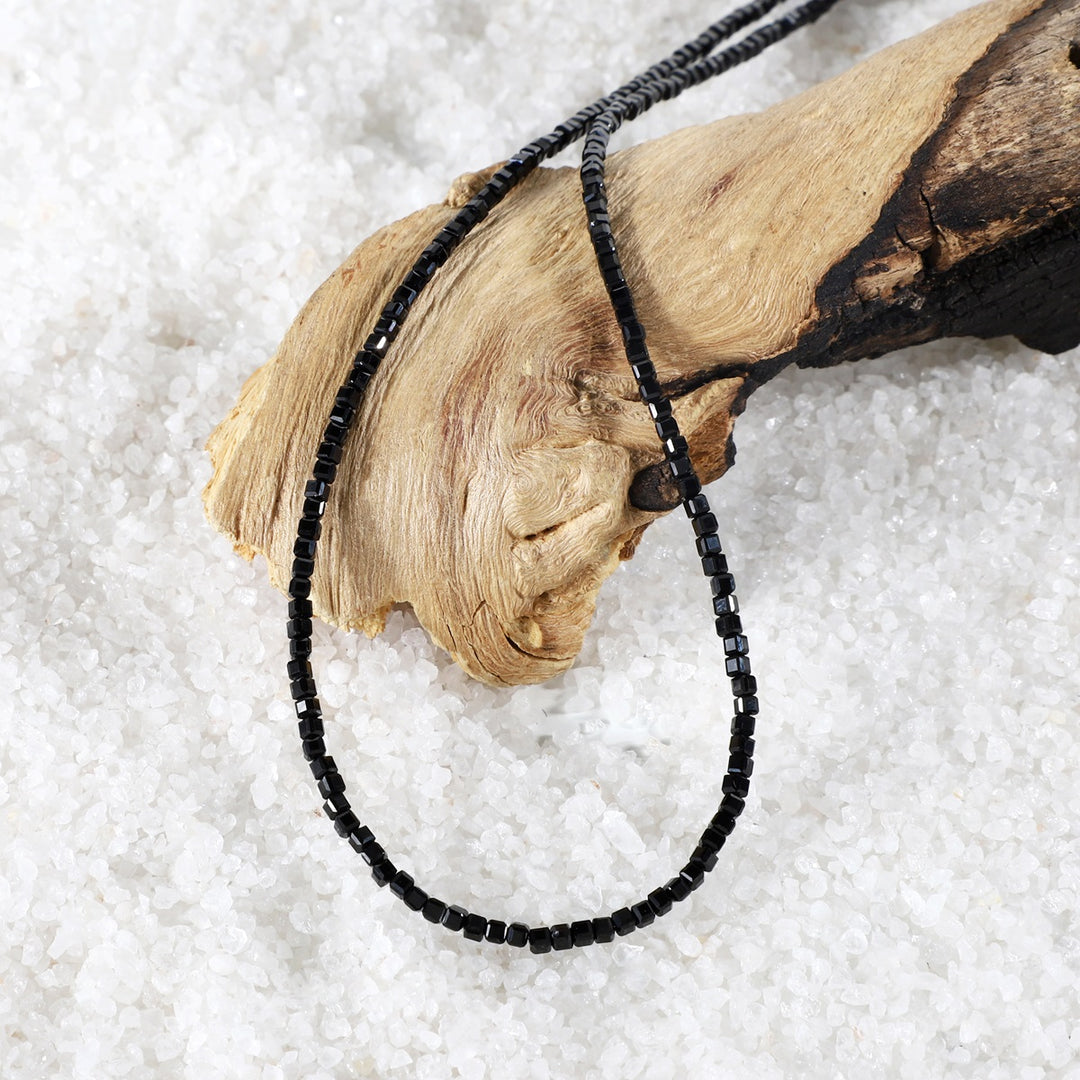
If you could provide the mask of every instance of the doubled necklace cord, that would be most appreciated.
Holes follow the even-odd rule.
[[[290,644],[288,673],[303,751],[335,829],[370,867],[373,879],[429,921],[472,940],[525,947],[538,954],[609,942],[653,923],[702,885],[744,808],[753,769],[754,733],[759,706],[735,589],[710,506],[652,362],[612,232],[605,185],[607,143],[618,128],[658,103],[756,56],[769,46],[823,15],[838,0],[811,0],[717,52],[719,44],[768,15],[783,0],[759,0],[741,7],[708,27],[703,33],[610,94],[590,104],[511,157],[434,237],[391,296],[338,391],[307,483],[293,553],[286,628]],[[537,165],[585,137],[580,176],[590,238],[641,398],[656,427],[668,467],[694,531],[703,573],[709,578],[716,631],[721,640],[734,703],[727,769],[721,787],[723,798],[680,873],[636,902],[606,914],[548,926],[492,919],[429,894],[392,861],[369,827],[361,823],[346,795],[346,784],[325,744],[323,716],[311,665],[313,611],[310,596],[322,520],[346,441],[367,389],[419,295],[461,242]]]

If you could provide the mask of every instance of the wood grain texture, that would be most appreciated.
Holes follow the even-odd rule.
[[[1080,0],[991,0],[769,111],[681,131],[612,156],[608,185],[615,231],[656,365],[704,480],[718,478],[732,463],[732,425],[754,389],[788,365],[824,366],[947,335],[1015,336],[1036,347],[1060,352],[1080,339]],[[634,549],[646,525],[677,504],[652,425],[639,401],[591,253],[573,169],[539,169],[470,236],[422,295],[368,394],[346,449],[321,539],[312,596],[317,615],[338,626],[378,633],[392,604],[407,601],[434,638],[472,675],[497,685],[541,681],[567,668],[579,650],[603,579]],[[477,173],[457,180],[446,201],[388,226],[360,245],[306,304],[273,359],[253,374],[208,445],[215,471],[204,495],[208,517],[246,556],[265,555],[272,583],[284,590],[304,486],[335,392],[383,303],[420,250],[482,180]]]

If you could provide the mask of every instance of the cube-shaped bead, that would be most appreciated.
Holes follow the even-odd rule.
[[[551,928],[546,927],[536,927],[530,928],[528,933],[529,939],[529,945],[531,952],[538,954],[549,953],[552,948],[552,943]]]
[[[586,919],[573,922],[570,926],[572,942],[575,947],[584,947],[593,944],[594,940],[593,920]]]
[[[460,931],[464,925],[469,913],[466,909],[458,905],[451,905],[447,907],[442,919],[442,924],[448,929],[452,931]]]
[[[592,922],[593,938],[594,942],[604,944],[611,942],[615,934],[613,922],[611,916],[601,916],[593,918]]]
[[[400,898],[402,898],[408,889],[412,887],[415,883],[414,878],[406,872],[401,869],[394,877],[390,884],[390,888],[392,893]]]
[[[483,916],[475,913],[471,913],[466,917],[463,929],[463,934],[467,939],[477,941],[482,941],[487,928],[487,919]]]
[[[648,894],[647,899],[650,906],[657,917],[665,915],[670,911],[673,905],[673,899],[666,887],[661,887],[654,890]]]
[[[757,717],[752,713],[736,713],[731,718],[731,733],[734,735],[752,735],[757,724]]]
[[[552,948],[556,951],[564,951],[570,949],[573,943],[570,925],[565,923],[552,925],[551,929],[551,936]]]
[[[723,779],[722,784],[722,790],[725,795],[730,795],[738,797],[740,799],[745,799],[749,793],[750,783],[749,778],[744,775],[728,773]]]
[[[529,929],[527,925],[519,922],[515,922],[510,924],[507,928],[506,935],[506,943],[514,947],[520,948],[528,944],[529,938]]]
[[[429,896],[421,908],[421,912],[424,918],[428,921],[437,924],[441,922],[447,909],[446,903],[437,898]]]

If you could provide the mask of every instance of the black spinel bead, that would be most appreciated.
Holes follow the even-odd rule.
[[[452,931],[458,931],[462,929],[466,920],[469,916],[469,912],[464,908],[458,905],[451,905],[447,907],[442,919],[442,924],[448,929]]]
[[[363,392],[353,387],[343,386],[336,395],[335,400],[335,405],[344,409],[354,410],[359,407],[363,398]]]
[[[723,812],[729,813],[732,817],[736,818],[740,816],[745,807],[744,797],[735,795],[734,793],[727,793],[721,802],[719,809]]]
[[[726,840],[727,835],[709,825],[704,831],[699,842],[700,846],[716,853],[722,848]]]
[[[735,698],[735,710],[737,714],[744,715],[756,715],[759,711],[759,703],[757,697],[752,695],[739,696]]]
[[[364,350],[364,355],[379,358],[384,357],[390,346],[393,340],[390,335],[374,330],[365,341]],[[365,359],[365,366],[371,366],[369,362]]]
[[[552,948],[552,937],[551,928],[545,926],[529,928],[528,933],[530,951],[537,954],[549,953]]]
[[[749,793],[750,782],[747,776],[740,774],[727,773],[722,782],[722,790],[725,795],[733,795],[741,800],[746,798]]]
[[[308,498],[303,501],[302,512],[304,518],[313,519],[319,519],[325,514],[326,501],[319,499],[312,499]]]
[[[737,598],[733,594],[729,594],[725,596],[713,596],[713,607],[714,613],[718,616],[737,614],[739,610]]]
[[[731,735],[753,736],[756,724],[756,717],[752,714],[737,714],[732,718],[731,731]]]
[[[722,553],[721,543],[719,538],[715,533],[701,536],[696,540],[696,548],[699,556],[703,558],[707,556],[718,555]]]
[[[312,631],[312,623],[310,618],[292,618],[287,621],[286,627],[287,635],[290,639],[299,637],[310,638]]]
[[[713,596],[730,596],[735,590],[735,579],[728,573],[718,573],[712,577]]]
[[[332,821],[336,821],[341,815],[350,809],[350,804],[346,795],[343,791],[329,795],[323,805],[323,811]]]
[[[754,764],[752,757],[744,753],[734,753],[730,755],[727,770],[729,775],[737,775],[747,777],[752,776]]]
[[[311,638],[295,638],[290,640],[290,656],[296,659],[309,659],[312,651]]]
[[[441,922],[447,909],[446,903],[437,898],[429,896],[421,909],[422,916],[429,922],[437,924]]]
[[[661,917],[667,914],[671,909],[673,905],[673,899],[666,886],[654,890],[648,894],[647,901],[657,917]]]
[[[614,294],[625,287],[625,278],[622,274],[620,260],[616,251],[602,253],[596,258],[606,287],[609,293],[609,298]],[[633,304],[628,292],[624,294],[620,292],[620,300],[611,302],[617,319],[621,321],[634,316]]]
[[[599,235],[595,235],[593,239],[593,244],[594,250],[598,256],[608,252],[615,252],[615,244],[613,239],[609,234],[601,232]],[[590,168],[590,175],[592,173]]]
[[[715,829],[725,835],[730,835],[734,830],[736,823],[735,817],[725,811],[718,811],[713,817],[710,822],[710,828]]]
[[[357,853],[366,845],[375,842],[374,835],[370,828],[364,825],[360,825],[350,833],[349,840],[350,844]]]
[[[335,793],[344,791],[346,786],[344,779],[338,771],[334,770],[327,773],[318,780],[318,788],[322,796],[328,799]]]
[[[757,691],[757,682],[755,677],[748,675],[738,677],[732,680],[732,693],[736,696],[740,696],[755,695]]]
[[[695,496],[684,501],[684,510],[689,518],[699,517],[703,515],[711,513],[710,506],[707,498],[702,492]]]
[[[610,916],[595,917],[592,921],[593,939],[595,943],[602,944],[610,943],[614,939],[615,932],[613,920]]]
[[[690,477],[693,473],[692,465],[688,456],[684,453],[670,458],[667,461],[669,470],[674,479],[677,481]]]
[[[636,317],[631,292],[624,279],[609,290],[609,298],[618,318],[621,322],[621,331],[625,344],[644,341],[646,335],[644,329]],[[616,280],[613,275],[610,282],[614,284]]]
[[[744,655],[748,654],[748,640],[743,634],[734,634],[725,637],[723,640],[723,647],[725,654],[729,656]]]
[[[699,844],[692,853],[691,857],[691,861],[700,863],[706,872],[711,872],[717,864],[718,858],[716,852]]]
[[[670,880],[664,887],[671,896],[673,901],[680,902],[687,898],[692,890],[689,881],[681,875]]]
[[[379,862],[374,864],[371,867],[372,878],[380,888],[385,886],[397,875],[397,870],[395,866],[389,858],[385,858]]]
[[[290,581],[288,591],[290,596],[299,599],[309,598],[310,594],[311,584],[310,577],[293,577]]]
[[[688,454],[688,444],[686,439],[681,433],[664,440],[663,448],[667,456],[672,457]]]
[[[406,276],[404,280],[404,285],[408,288],[418,293],[425,287],[429,279],[421,270],[413,268]],[[477,203],[477,210],[483,209],[483,216],[486,216],[487,206],[480,202],[475,197],[473,202]]]
[[[729,754],[744,754],[751,757],[755,748],[755,740],[751,737],[739,734],[731,736],[729,744]]]
[[[317,692],[317,688],[313,678],[309,676],[306,677],[302,676],[292,679],[290,686],[290,691],[294,701],[305,700],[310,700]]]
[[[353,830],[359,827],[360,822],[355,813],[350,809],[346,809],[338,815],[334,822],[335,831],[343,838],[348,837]]]
[[[307,659],[297,658],[293,658],[287,664],[287,674],[291,680],[302,678],[310,678],[312,674],[311,666]]]
[[[573,944],[571,929],[570,924],[555,924],[550,928],[552,948],[556,951],[562,951],[570,949]]]
[[[669,414],[669,415],[655,421],[655,428],[660,439],[665,440],[679,433],[679,429],[675,418]]]
[[[418,291],[404,284],[395,289],[395,292],[392,294],[391,301],[396,304],[400,304],[407,309],[412,305],[418,295]]]
[[[717,634],[722,637],[733,634],[741,633],[743,629],[740,616],[733,614],[719,616],[715,621],[715,626]]]
[[[323,438],[323,442],[332,445],[343,446],[348,431],[344,424],[338,422],[331,417],[330,421],[324,431]]]
[[[389,345],[389,341],[385,334],[372,333],[366,341],[364,347],[357,355],[354,361],[354,371],[363,374],[369,380],[377,371],[381,363],[382,358]]]
[[[422,252],[423,257],[431,260],[438,266],[444,265],[449,253],[446,247],[439,240],[437,236]]]
[[[718,528],[718,523],[715,516],[712,512],[696,516],[692,520],[693,528],[697,536],[701,537],[710,534],[715,534]]]
[[[689,884],[691,891],[698,889],[704,882],[706,871],[704,865],[692,859],[680,872],[680,877],[684,878]]]
[[[647,900],[642,900],[632,905],[630,909],[633,915],[636,926],[642,928],[651,924],[655,919],[656,913]]]
[[[314,779],[319,782],[326,774],[337,772],[337,767],[334,758],[330,756],[323,756],[309,762],[309,766]]]
[[[348,428],[351,424],[355,416],[355,408],[341,404],[335,403],[330,415],[331,422],[344,428]]]
[[[377,865],[386,860],[386,852],[378,842],[374,840],[362,845],[359,853],[364,862],[373,868]]]
[[[421,888],[415,885],[406,891],[402,898],[406,906],[415,911],[421,910],[429,898],[427,893]]]
[[[506,940],[507,927],[505,921],[494,919],[489,919],[487,923],[487,928],[485,934],[485,940],[494,944],[503,944]]]
[[[575,947],[584,947],[593,944],[594,940],[594,932],[592,920],[586,920],[573,921],[570,928],[572,941]]]
[[[293,553],[297,558],[313,560],[317,549],[317,540],[306,538],[302,536],[298,536],[293,545]],[[301,524],[305,524],[302,520]]]
[[[316,738],[306,739],[302,741],[302,750],[306,759],[310,762],[318,758],[325,756],[326,750],[324,740],[320,737]]]
[[[676,479],[676,486],[680,493],[680,497],[684,499],[691,498],[702,492],[700,480],[695,474],[691,474],[684,477]]]
[[[326,500],[329,494],[329,487],[326,483],[316,480],[309,480],[305,487],[304,493],[305,499],[314,499],[322,501]]]
[[[329,461],[322,459],[318,459],[315,464],[312,471],[315,477],[327,483],[332,483],[336,475],[336,465]]]
[[[663,399],[665,395],[659,383],[653,379],[645,382],[639,383],[638,392],[642,401],[646,403]],[[686,459],[688,466],[690,461]]]
[[[322,441],[319,446],[316,453],[317,460],[331,463],[336,466],[341,461],[343,450],[342,446],[330,442]]]
[[[390,315],[384,313],[377,322],[375,327],[373,333],[386,335],[392,339],[395,338],[400,328],[400,324],[399,320]]]
[[[725,666],[726,674],[732,677],[743,675],[748,675],[752,672],[748,656],[731,656],[726,659]]]
[[[394,877],[390,884],[391,892],[400,898],[404,896],[407,890],[411,888],[415,883],[414,878],[406,872],[401,869]]]
[[[639,380],[653,379],[656,375],[655,367],[651,360],[647,359],[631,363],[631,369],[635,378]]]
[[[666,400],[653,402],[648,405],[648,411],[655,424],[672,417],[672,409],[670,401]],[[668,437],[660,432],[661,438]]]
[[[345,385],[363,392],[370,381],[371,375],[365,370],[354,367],[347,378]]]
[[[621,936],[626,936],[638,927],[633,914],[629,907],[624,907],[612,913],[611,920],[614,929],[617,934]]]
[[[529,929],[524,923],[512,923],[507,927],[506,936],[506,940],[507,944],[519,948],[524,947],[529,941]]]
[[[318,738],[321,739],[324,735],[324,731],[321,716],[309,716],[302,719],[298,722],[298,729],[301,740],[305,741]]]
[[[727,573],[727,564],[726,557],[722,555],[709,555],[701,558],[701,563],[704,574],[715,579],[719,577],[724,577]],[[732,591],[734,588],[734,578],[731,582]]]
[[[344,779],[339,772],[335,771],[328,772],[318,780],[318,788],[320,793],[324,799],[330,798],[333,794],[344,791],[346,786]]]
[[[470,913],[465,920],[463,931],[465,937],[470,940],[478,941],[483,940],[487,927],[487,920],[484,916],[474,913]]]
[[[310,720],[321,721],[322,716],[321,705],[317,697],[311,697],[306,699],[294,702],[294,708],[298,721]],[[308,736],[300,735],[303,738]]]
[[[292,573],[293,579],[304,579],[309,581],[314,571],[314,562],[312,559],[300,558],[294,558],[292,565]]]

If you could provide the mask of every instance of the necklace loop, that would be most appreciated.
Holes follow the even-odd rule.
[[[639,320],[612,230],[604,179],[608,141],[618,128],[658,103],[743,62],[825,13],[838,0],[812,0],[752,32],[735,44],[715,53],[718,44],[770,13],[782,0],[757,0],[734,11],[675,52],[617,90],[586,107],[512,156],[430,242],[394,293],[355,359],[349,376],[338,390],[305,493],[295,544],[286,628],[291,648],[287,669],[304,753],[333,826],[369,866],[374,880],[428,920],[473,940],[529,948],[536,954],[607,942],[653,923],[700,887],[744,809],[752,773],[758,700],[732,576],[717,533],[717,524],[646,346],[646,331]],[[719,806],[680,873],[638,901],[609,913],[545,927],[490,918],[427,894],[406,871],[397,867],[351,806],[343,779],[325,745],[323,715],[310,662],[313,611],[310,594],[322,520],[344,446],[369,383],[385,357],[417,297],[465,237],[507,194],[541,163],[584,136],[580,176],[590,238],[604,284],[621,331],[628,362],[663,447],[666,462],[691,523],[704,575],[709,578],[716,632],[721,639],[734,702],[728,760]]]

